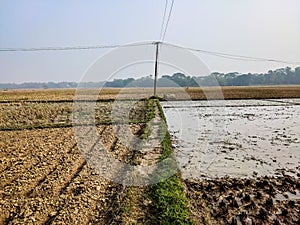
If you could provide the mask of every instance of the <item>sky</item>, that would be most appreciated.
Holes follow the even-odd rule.
[[[96,0],[0,0],[0,48],[26,48],[103,45],[125,44],[138,42],[159,40],[165,4],[165,0],[116,0],[112,1]],[[300,0],[175,0],[173,9],[164,41],[170,43],[193,48],[249,56],[300,62]],[[0,52],[0,83],[8,83],[62,81],[80,81],[91,65],[113,50],[109,49],[97,49],[99,50],[36,52]],[[196,53],[200,60],[212,71],[224,72],[259,73],[274,69],[288,66],[287,64],[268,62],[249,62],[232,60]],[[124,76],[141,76],[153,74],[151,63],[148,62],[147,69],[142,69],[140,65],[118,72]],[[163,74],[173,71],[162,67],[159,74]],[[97,79],[106,80],[108,75],[100,74]],[[145,51],[150,51],[148,46]]]

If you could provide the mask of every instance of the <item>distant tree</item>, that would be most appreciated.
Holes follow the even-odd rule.
[[[239,74],[238,72],[232,72],[228,73],[224,75],[225,83],[226,86],[232,86],[234,82],[234,81]]]
[[[188,82],[185,75],[181,73],[176,73],[172,75],[171,80],[175,83],[182,87],[187,86],[188,86]]]
[[[198,87],[199,85],[196,80],[195,77],[190,77],[189,75],[187,78],[187,85],[188,83],[187,87]]]
[[[251,85],[252,81],[252,75],[250,74],[242,74],[235,78],[234,83],[235,86],[247,86]]]
[[[171,77],[168,75],[163,75],[162,77],[158,79],[158,84],[156,84],[160,87],[174,87],[174,81],[172,81]]]
[[[283,68],[279,68],[281,69],[276,69],[274,72],[274,77],[273,75],[274,79],[273,84],[278,85],[282,84],[286,84],[287,76],[286,77],[285,69]]]
[[[295,68],[295,77],[294,84],[300,84],[300,67],[296,67],[298,68]]]
[[[135,80],[135,82],[134,82],[136,87],[153,87],[153,84],[154,80],[150,78],[150,76],[146,77],[143,77]]]

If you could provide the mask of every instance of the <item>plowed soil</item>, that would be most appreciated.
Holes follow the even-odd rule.
[[[124,196],[125,189],[121,184],[117,184],[101,176],[93,169],[89,165],[81,153],[76,142],[73,129],[67,126],[58,128],[48,128],[42,127],[50,123],[61,122],[65,125],[71,124],[70,110],[72,106],[68,103],[38,103],[21,102],[17,103],[1,103],[2,111],[0,124],[3,129],[0,134],[0,224],[112,224],[120,222],[121,207]],[[124,124],[110,124],[110,117],[111,106],[110,102],[101,103],[97,104],[96,117],[106,124],[97,125],[100,140],[111,155],[123,162],[131,163],[134,154],[118,139],[116,133]],[[129,117],[136,122],[128,125],[134,135],[141,135],[147,118],[148,102],[141,101],[137,103],[136,109],[132,110]],[[40,125],[39,129],[33,126]]]

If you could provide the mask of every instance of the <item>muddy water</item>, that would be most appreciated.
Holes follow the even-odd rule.
[[[235,100],[213,101],[187,101],[161,102],[167,119],[169,132],[171,133],[179,166],[183,174],[184,178],[219,177],[228,175],[233,177],[268,176],[288,174],[299,177],[300,153],[300,99],[274,99],[270,100]]]

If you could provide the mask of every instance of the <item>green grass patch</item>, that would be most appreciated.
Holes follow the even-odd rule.
[[[154,185],[150,189],[150,195],[153,201],[154,209],[157,218],[158,224],[193,224],[189,217],[188,200],[184,192],[183,186],[181,182],[181,178],[179,174],[176,174],[166,180]]]
[[[177,173],[167,179],[160,182],[150,187],[149,188],[149,194],[153,202],[154,212],[157,217],[158,224],[192,224],[194,223],[190,220],[188,204],[188,199],[185,194],[183,185],[181,182],[181,175],[178,171]],[[170,135],[166,130],[166,134],[162,142],[163,152],[161,156],[161,161],[171,156],[173,151],[171,143]],[[165,117],[161,106],[158,100],[156,100],[160,115],[162,119],[166,122],[166,118]],[[166,127],[161,127],[161,129],[165,131]],[[164,123],[162,126],[166,126]]]
[[[145,139],[146,139],[150,136],[151,132],[151,130],[149,126],[149,122],[153,119],[154,119],[155,115],[154,102],[154,100],[150,99],[148,99],[148,104],[146,116],[146,122],[148,123],[144,123],[147,125],[143,128],[143,133],[140,137],[140,138]]]
[[[155,101],[150,99],[149,102],[148,118],[149,121],[153,119],[154,119],[155,115],[154,102]]]

